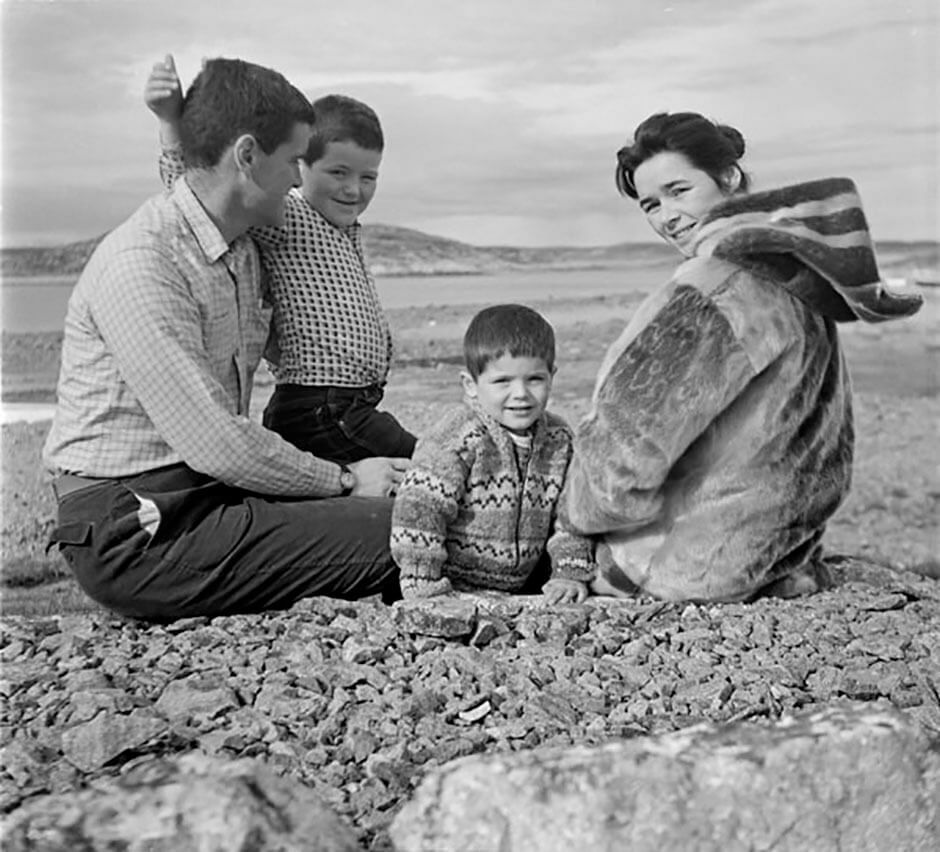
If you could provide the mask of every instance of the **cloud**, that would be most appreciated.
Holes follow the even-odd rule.
[[[763,185],[835,172],[859,177],[872,214],[898,235],[935,236],[940,113],[937,86],[938,23],[934,0],[828,0],[673,0],[665,5],[612,0],[482,0],[461,5],[428,0],[359,0],[355,5],[311,4],[306,0],[269,0],[260,14],[257,4],[231,0],[223,7],[198,0],[60,0],[50,3],[3,3],[4,93],[4,236],[16,241],[48,221],[50,242],[67,229],[105,230],[136,192],[140,199],[156,189],[156,123],[142,104],[143,83],[153,62],[172,51],[185,84],[207,56],[237,56],[277,68],[312,96],[341,90],[375,106],[386,129],[387,147],[378,194],[367,219],[435,229],[466,240],[544,242],[572,239],[598,243],[627,233],[648,239],[643,222],[612,188],[613,154],[643,118],[655,111],[693,109],[740,127],[748,141],[748,163]],[[38,186],[56,188],[58,195],[32,192]]]

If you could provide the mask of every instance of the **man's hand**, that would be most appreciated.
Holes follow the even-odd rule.
[[[164,60],[154,64],[145,86],[144,97],[145,104],[157,117],[163,124],[175,127],[179,120],[182,111],[183,97],[180,82],[172,55],[167,54]]]
[[[543,587],[542,592],[549,604],[582,603],[588,595],[588,588],[586,584],[576,580],[556,578],[547,581]]]
[[[347,465],[356,477],[357,482],[350,496],[382,497],[393,496],[412,461],[407,458],[376,457],[361,460]]]

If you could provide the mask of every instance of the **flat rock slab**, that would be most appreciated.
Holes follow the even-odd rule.
[[[236,850],[279,850],[283,852],[358,852],[360,847],[353,832],[321,800],[299,782],[276,777],[260,761],[228,761],[192,754],[175,759],[154,760],[138,766],[119,778],[84,791],[38,797],[14,813],[5,824],[4,849],[14,852],[81,849],[85,852],[154,852],[159,849],[176,852],[232,852]]]
[[[906,850],[912,852],[940,849],[940,752],[930,749],[922,733],[892,708],[847,706],[783,719],[775,724],[700,725],[657,737],[646,737],[594,747],[539,749],[511,755],[474,756],[457,760],[430,773],[392,824],[390,835],[398,852],[565,852],[584,849],[594,852],[726,852],[730,850],[768,850],[801,852]]]

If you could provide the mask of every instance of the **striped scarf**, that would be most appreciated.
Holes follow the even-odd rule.
[[[727,259],[756,271],[769,266],[784,274],[781,285],[820,314],[841,322],[858,320],[877,322],[909,316],[919,309],[924,299],[918,294],[891,292],[881,281],[865,216],[855,184],[847,178],[831,178],[745,195],[735,195],[713,208],[701,223],[693,248],[694,255]]]

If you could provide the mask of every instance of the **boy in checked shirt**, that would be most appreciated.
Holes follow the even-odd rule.
[[[277,385],[263,415],[263,424],[303,450],[344,465],[367,457],[411,458],[416,439],[392,414],[376,409],[383,396],[391,359],[392,345],[388,323],[364,257],[358,219],[374,195],[385,141],[376,112],[360,101],[341,95],[328,95],[314,102],[315,124],[308,150],[299,163],[301,186],[288,192],[284,228],[253,228],[249,232],[259,248],[273,304],[274,335],[266,353]],[[183,171],[177,125],[182,106],[181,85],[171,56],[153,66],[145,91],[145,103],[161,121],[161,176],[168,189]]]

